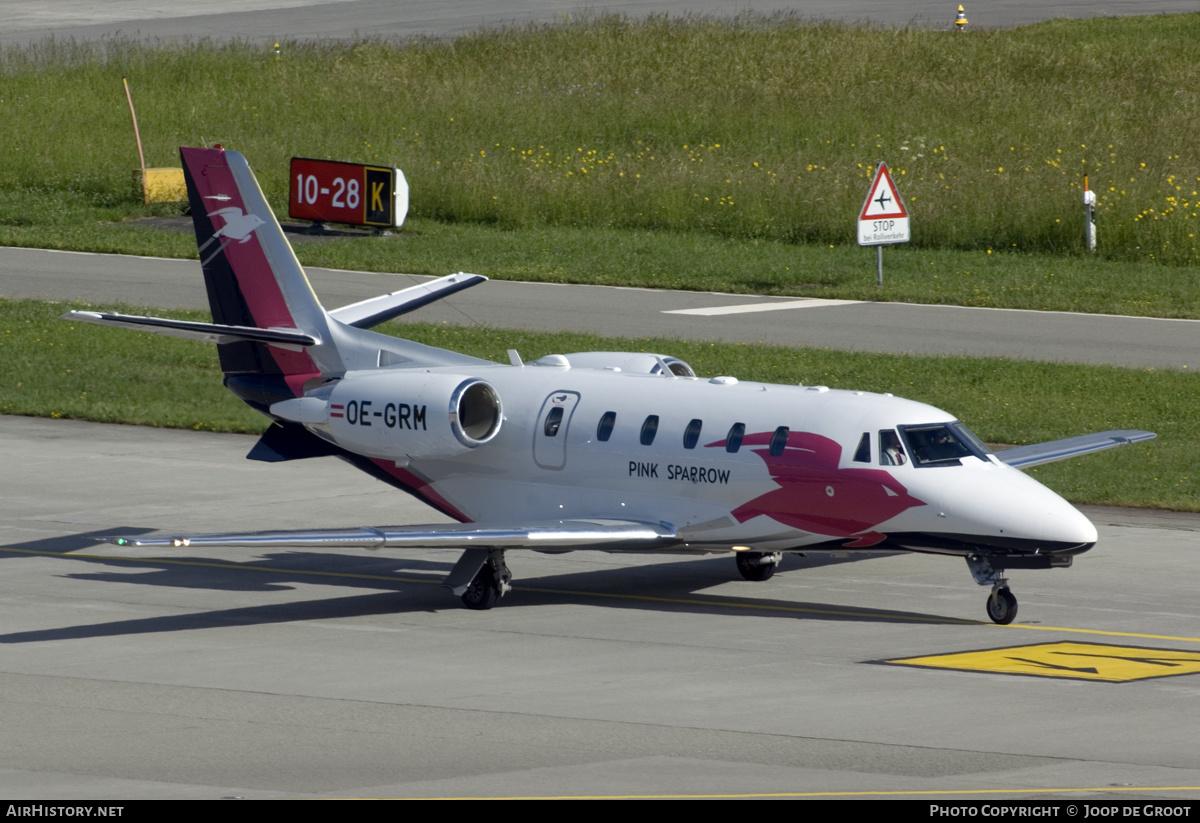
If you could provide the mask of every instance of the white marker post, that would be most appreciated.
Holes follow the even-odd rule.
[[[857,233],[859,246],[877,246],[877,285],[883,286],[882,245],[909,242],[910,238],[909,217],[885,163],[881,161],[878,165],[872,184],[859,216]]]
[[[1090,190],[1088,182],[1088,176],[1084,175],[1084,185],[1083,200],[1085,208],[1085,246],[1088,251],[1095,251],[1096,247],[1096,228],[1094,220],[1094,209],[1096,201],[1096,197],[1094,192]]]

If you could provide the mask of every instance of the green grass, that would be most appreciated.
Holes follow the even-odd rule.
[[[288,157],[301,155],[400,165],[413,185],[414,243],[339,243],[300,252],[306,263],[440,272],[470,266],[492,275],[682,286],[791,294],[818,288],[839,296],[1193,316],[1200,180],[1200,14],[1052,22],[1018,29],[961,34],[806,23],[791,17],[630,21],[616,16],[479,33],[448,41],[283,44],[281,53],[244,44],[153,47],[129,42],[57,43],[0,52],[0,142],[7,152],[0,174],[0,243],[191,256],[189,242],[140,230],[97,225],[146,212],[129,193],[136,157],[120,77],[130,78],[150,165],[176,165],[178,145],[223,143],[249,156],[271,201],[285,202]],[[911,249],[889,249],[897,291],[872,292],[872,253],[853,246],[854,224],[875,160],[887,159],[914,220]],[[1083,174],[1099,196],[1100,255],[1094,259],[1081,252]],[[422,259],[423,237],[446,236],[447,252]],[[486,253],[473,263],[475,246],[513,249]]]
[[[701,375],[731,374],[748,379],[886,392],[933,404],[959,417],[990,443],[1037,442],[1101,429],[1142,428],[1157,432],[1159,440],[1035,469],[1034,476],[1075,502],[1200,511],[1200,487],[1193,474],[1200,461],[1200,422],[1194,413],[1200,391],[1192,375],[1178,372],[1038,363],[981,358],[924,358],[653,339],[615,339],[576,334],[552,334],[416,324],[388,324],[385,329],[422,342],[507,363],[506,349],[517,348],[526,361],[549,353],[588,350],[658,351],[673,354],[690,362]],[[223,390],[215,352],[206,344],[56,320],[71,305],[0,299],[0,362],[5,364],[0,389],[0,413],[242,432],[260,432],[267,422]],[[138,310],[204,320],[205,314]]]

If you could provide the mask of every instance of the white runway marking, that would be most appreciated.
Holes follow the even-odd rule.
[[[863,301],[809,298],[789,301],[776,301],[765,303],[744,304],[716,307],[699,308],[663,311],[663,313],[688,315],[711,316],[796,309],[810,307],[823,307],[855,304]]]

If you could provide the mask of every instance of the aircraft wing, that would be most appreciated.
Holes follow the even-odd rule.
[[[997,458],[1006,464],[1022,469],[1057,461],[1098,451],[1155,438],[1155,433],[1137,430],[1116,430],[1074,437],[1037,444],[1016,447],[995,452]]]
[[[534,525],[490,527],[475,523],[397,527],[214,534],[115,537],[108,541],[117,545],[156,548],[241,548],[274,549],[279,548],[440,549],[501,548],[549,550],[596,549],[645,549],[666,548],[682,542],[671,525],[615,520],[566,520]]]

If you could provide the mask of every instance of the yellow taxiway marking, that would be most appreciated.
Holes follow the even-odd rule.
[[[1088,680],[1111,682],[1124,682],[1200,672],[1200,652],[1128,646],[1066,642],[1058,642],[916,657],[890,659],[882,662],[897,665]]]
[[[1193,637],[1130,632],[1124,632],[1109,630],[1098,630],[1078,628],[1019,624],[1004,626],[989,624],[998,629],[1019,629],[1035,631],[1049,631],[1063,633],[1089,634],[1113,637],[1159,640],[1173,642],[1200,642],[1200,638]]]
[[[723,596],[686,598],[577,590],[518,585],[513,587],[515,591],[576,597],[724,608],[732,610],[815,615],[850,618],[965,626],[978,626],[998,630],[1029,630],[1200,644],[1200,637],[1166,635],[1068,627],[1016,624],[1004,626],[972,619],[891,613],[844,608],[804,606],[747,599],[736,600]],[[441,585],[443,579],[426,576],[406,576],[300,569],[286,567],[212,561],[178,560],[160,556],[146,557],[37,550],[0,546],[0,552],[72,559],[110,561],[161,565],[186,566],[316,577],[341,578],[412,584]]]

